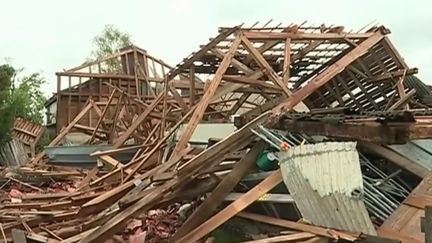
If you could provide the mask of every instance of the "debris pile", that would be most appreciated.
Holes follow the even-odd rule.
[[[268,23],[262,26],[220,28],[218,35],[173,67],[149,55],[146,51],[135,46],[126,47],[114,55],[57,73],[59,90],[47,104],[49,112],[48,130],[57,134],[45,150],[34,156],[27,166],[3,170],[3,197],[0,211],[2,239],[6,242],[25,240],[43,242],[224,242],[231,240],[257,242],[355,242],[424,242],[424,235],[420,228],[421,218],[431,199],[429,183],[432,129],[430,105],[431,90],[416,77],[417,69],[409,67],[388,38],[389,30],[382,26],[371,26],[358,32],[347,31],[341,26],[278,25],[271,28]],[[226,225],[245,233],[227,237]]]

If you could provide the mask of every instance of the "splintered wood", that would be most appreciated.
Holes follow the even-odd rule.
[[[334,240],[357,241],[362,232],[344,232],[267,216],[243,212],[282,182],[281,171],[277,169],[251,184],[241,182],[249,173],[262,172],[258,163],[269,150],[284,148],[286,141],[275,144],[254,131],[262,126],[313,135],[323,135],[333,138],[341,137],[364,141],[402,141],[394,134],[398,131],[385,122],[377,126],[381,119],[370,122],[371,117],[387,117],[386,112],[403,113],[401,120],[394,122],[404,126],[404,140],[418,136],[424,138],[432,136],[432,121],[427,114],[410,115],[399,110],[407,108],[425,108],[414,89],[399,80],[415,73],[402,60],[386,36],[390,31],[382,26],[374,26],[363,32],[344,31],[343,27],[294,25],[269,27],[262,26],[221,28],[220,33],[173,68],[136,46],[125,47],[116,54],[58,73],[57,111],[56,120],[57,136],[50,142],[49,147],[67,144],[67,137],[74,133],[82,134],[85,146],[110,145],[107,149],[95,149],[87,156],[94,159],[93,168],[84,169],[72,166],[67,159],[60,161],[65,166],[52,166],[43,150],[33,160],[31,167],[4,171],[0,215],[3,242],[24,239],[42,242],[197,242],[205,239],[214,231],[236,216],[257,222],[289,229],[290,234],[268,235],[268,239],[244,238],[253,242],[280,242],[287,241],[320,242]],[[343,116],[348,109],[351,113],[339,123],[334,124],[324,119],[315,119],[314,114],[338,114]],[[398,161],[391,162],[423,177],[427,176],[418,168]],[[232,123],[233,118],[238,127],[226,137],[219,125]],[[40,137],[40,131],[28,131],[17,126],[16,132],[26,133],[33,141]],[[241,192],[240,196],[225,207],[224,199],[233,191]],[[306,112],[308,120],[296,120],[294,110]],[[359,126],[372,127],[366,134],[373,134],[373,138],[362,136]],[[354,121],[348,116],[361,113],[363,117]],[[364,112],[383,112],[384,115],[369,115]],[[287,113],[293,114],[292,122],[287,121]],[[75,146],[62,146],[72,152]],[[291,204],[293,214],[300,216]],[[212,127],[204,132],[204,124]],[[396,156],[387,156],[391,161]]]

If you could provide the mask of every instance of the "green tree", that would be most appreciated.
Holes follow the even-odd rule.
[[[9,138],[10,133],[10,129],[13,124],[14,118],[14,111],[13,102],[11,102],[11,91],[13,80],[15,73],[15,69],[11,66],[7,64],[3,65],[0,65],[0,115],[0,145],[7,141]]]
[[[45,81],[43,77],[38,73],[34,73],[28,76],[25,76],[21,78],[17,78],[18,74],[23,70],[14,69],[10,64],[5,64],[0,66],[0,141],[0,145],[2,144],[10,139],[10,131],[13,125],[13,123],[16,117],[22,117],[24,118],[40,124],[43,122],[43,116],[44,104],[46,100],[41,89],[41,87]]]
[[[95,59],[101,58],[115,53],[120,49],[127,46],[131,45],[132,43],[130,35],[126,32],[123,32],[113,25],[106,25],[103,30],[100,34],[94,37],[93,42],[95,48],[92,53],[92,57]]]

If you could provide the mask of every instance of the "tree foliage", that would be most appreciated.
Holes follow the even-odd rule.
[[[20,117],[42,124],[44,115],[43,117],[44,104],[46,100],[41,89],[41,87],[45,81],[43,77],[38,72],[21,78],[17,78],[18,74],[23,70],[14,69],[10,64],[0,65],[0,141],[0,145],[9,140],[10,138],[10,131],[13,125],[13,123],[16,117]]]
[[[94,37],[93,42],[95,48],[92,53],[92,55],[95,59],[100,58],[116,53],[120,49],[127,46],[131,45],[131,37],[127,32],[123,32],[113,25],[106,25],[103,30],[100,34]]]

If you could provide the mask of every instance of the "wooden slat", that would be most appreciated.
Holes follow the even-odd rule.
[[[284,55],[283,72],[283,82],[288,88],[288,83],[290,75],[291,51],[291,39],[287,38],[285,41],[285,51]]]

